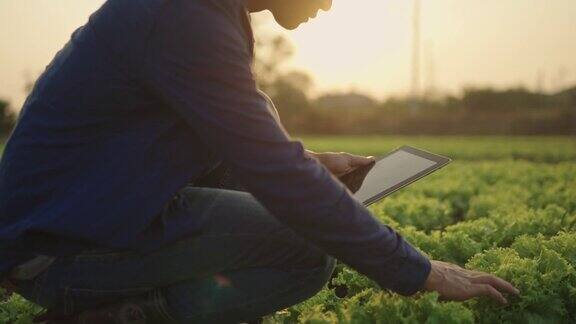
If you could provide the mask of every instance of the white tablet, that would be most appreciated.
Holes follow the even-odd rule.
[[[354,195],[354,197],[367,206],[378,201],[399,189],[443,167],[451,161],[449,158],[438,155],[409,146],[403,146],[382,157],[378,158],[375,162],[367,166],[359,168],[340,177],[340,181],[342,181]]]

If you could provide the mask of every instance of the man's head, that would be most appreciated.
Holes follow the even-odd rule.
[[[248,9],[252,12],[267,10],[271,11],[276,21],[282,26],[287,29],[295,29],[301,24],[306,22],[311,18],[316,17],[318,11],[322,10],[326,11],[330,9],[332,4],[332,0],[246,0]]]

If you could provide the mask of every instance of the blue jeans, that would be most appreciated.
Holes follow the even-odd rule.
[[[166,246],[156,252],[144,255],[132,252],[99,249],[68,257],[59,258],[45,271],[32,280],[20,282],[18,292],[26,298],[40,305],[63,314],[72,314],[135,296],[147,298],[163,316],[166,322],[171,321],[179,323],[231,323],[251,320],[271,313],[302,301],[312,296],[324,286],[332,274],[335,263],[333,259],[280,223],[249,193],[234,190],[189,186],[178,193],[165,212],[187,212],[192,217],[203,217],[206,221],[201,234]],[[224,185],[226,179],[221,176],[209,180],[216,183],[216,187]]]

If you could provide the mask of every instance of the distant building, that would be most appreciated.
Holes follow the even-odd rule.
[[[366,95],[354,92],[347,93],[337,93],[339,94],[332,93],[323,95],[319,97],[316,101],[317,106],[324,108],[335,109],[342,109],[346,108],[350,109],[354,108],[358,108],[360,109],[373,107],[379,104],[377,101],[371,97]]]
[[[569,88],[558,93],[553,96],[560,102],[565,105],[572,107],[576,107],[576,86]]]

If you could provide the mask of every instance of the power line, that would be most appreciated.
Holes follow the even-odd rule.
[[[413,31],[412,54],[412,70],[411,93],[413,99],[417,99],[420,97],[421,79],[420,63],[421,37],[421,0],[414,0],[413,5],[413,17],[412,23]]]

